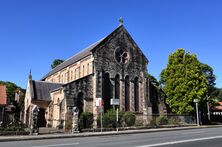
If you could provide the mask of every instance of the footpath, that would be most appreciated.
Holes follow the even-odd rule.
[[[149,133],[158,132],[169,131],[186,130],[193,129],[210,128],[222,127],[222,125],[211,125],[207,126],[194,126],[184,127],[166,128],[158,128],[150,129],[132,130],[116,131],[98,132],[89,132],[70,134],[61,133],[57,134],[53,134],[35,135],[31,135],[13,136],[0,136],[0,142],[12,141],[16,141],[33,140],[51,139],[63,138],[67,138],[84,137],[102,136],[117,135],[129,134],[144,133]]]

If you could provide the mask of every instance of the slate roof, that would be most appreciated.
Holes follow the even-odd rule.
[[[92,54],[92,52],[91,52],[96,46],[102,42],[105,38],[102,38],[102,39],[98,41],[86,48],[80,52],[76,54],[62,63],[57,66],[53,69],[40,80],[43,80],[49,76],[67,67],[72,64],[73,64],[78,61]]]
[[[108,38],[118,31],[120,29],[121,29],[125,30],[134,43],[136,44],[124,27],[125,26],[122,25],[118,26],[115,30],[105,37],[96,42],[84,49],[80,52],[76,54],[62,63],[57,66],[53,69],[41,79],[43,81],[48,77],[51,75],[52,75],[57,72],[69,66],[86,57],[90,55],[92,55],[92,50],[96,49],[97,45],[98,46],[107,40],[108,40]],[[141,52],[141,53],[147,61],[148,61],[145,55]]]
[[[111,33],[105,37],[94,43],[81,51],[65,61],[59,65],[57,66],[53,69],[40,80],[44,80],[51,75],[67,67],[72,64],[73,64],[78,61],[92,54],[92,50],[94,49],[104,41],[115,32],[120,28],[124,27],[121,25],[118,27]]]
[[[51,99],[50,95],[50,91],[55,90],[53,89],[57,89],[61,87],[62,87],[63,84],[55,83],[48,82],[42,81],[36,81],[32,80],[33,91],[34,95],[34,99],[37,100],[41,100],[50,101]]]

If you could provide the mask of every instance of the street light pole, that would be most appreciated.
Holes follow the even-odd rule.
[[[211,120],[210,116],[210,112],[209,101],[209,97],[211,96],[208,96],[207,99],[207,105],[208,117],[209,122]]]
[[[199,100],[198,99],[194,99],[194,102],[196,106],[196,114],[197,124],[198,128],[200,126],[199,122],[199,118],[198,105]]]
[[[199,121],[199,116],[198,107],[198,103],[196,103],[196,109],[197,121],[197,126],[199,127],[200,126]]]

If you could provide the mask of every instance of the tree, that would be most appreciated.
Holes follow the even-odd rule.
[[[148,73],[149,74],[147,74],[150,81],[153,85],[159,86],[160,85],[157,79],[152,75]]]
[[[201,69],[207,80],[207,88],[208,86],[207,91],[207,96],[209,96],[213,98],[216,98],[217,97],[219,93],[219,89],[215,87],[215,83],[216,77],[213,72],[213,68],[206,64],[202,63],[201,64]]]
[[[202,63],[201,64],[201,69],[207,80],[208,84],[208,86],[215,86],[215,83],[216,77],[213,72],[213,68],[206,64]]]
[[[168,103],[172,111],[178,113],[178,114],[195,111],[194,110],[194,105],[193,100],[197,98],[200,102],[201,101],[205,95],[207,91],[207,80],[201,69],[201,63],[200,63],[195,55],[185,51],[184,49],[179,49],[173,53],[169,55],[167,67],[161,72],[160,79],[162,85],[165,92],[167,96],[166,102]]]
[[[15,84],[11,82],[0,81],[0,84],[2,84],[6,85],[7,101],[9,103],[13,103],[14,102],[15,94],[15,93],[17,89],[22,89],[20,87]]]
[[[51,67],[52,69],[59,65],[60,64],[64,62],[64,60],[60,59],[55,59],[51,65]]]
[[[218,98],[221,102],[222,100],[222,89],[219,90]]]

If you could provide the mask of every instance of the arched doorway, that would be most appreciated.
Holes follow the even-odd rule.
[[[129,108],[130,102],[129,95],[130,89],[129,91],[130,85],[129,80],[129,76],[126,76],[125,79],[125,111],[129,111],[130,110]]]
[[[110,104],[110,100],[112,97],[112,85],[110,79],[109,73],[105,73],[103,76],[103,79],[102,86],[103,84],[102,89],[102,96],[104,104],[104,112],[108,112],[106,111],[112,108]]]
[[[38,113],[38,117],[37,126],[40,127],[46,127],[46,122],[47,124],[45,117],[45,109],[41,108],[40,107]]]

